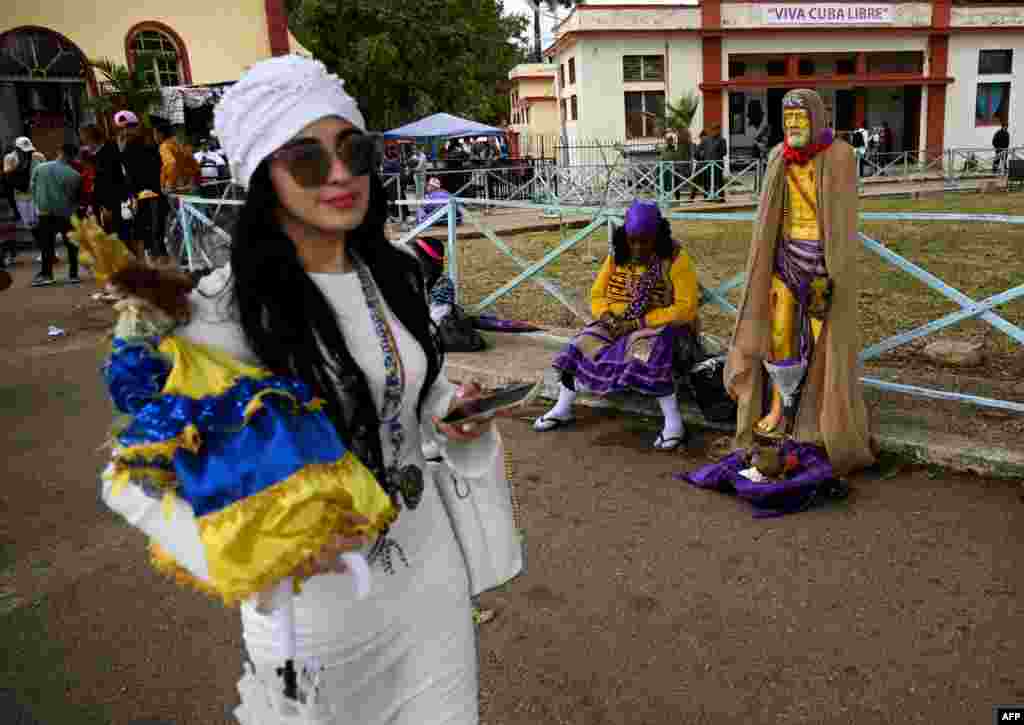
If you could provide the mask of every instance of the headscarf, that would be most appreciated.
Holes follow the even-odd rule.
[[[240,186],[247,187],[256,168],[269,156],[311,123],[323,118],[333,116],[345,119],[361,130],[365,130],[365,120],[354,99],[344,91],[344,80],[332,74],[318,61],[295,55],[286,55],[263,61],[252,66],[224,95],[215,110],[215,133],[228,157],[233,177]]]
[[[806,164],[818,154],[826,149],[832,144],[834,137],[833,131],[825,126],[825,108],[822,99],[816,92],[805,89],[799,89],[788,92],[784,97],[782,104],[784,109],[801,109],[808,112],[811,132],[808,145],[802,148],[794,148],[789,146],[788,139],[784,141],[783,152],[786,164],[794,163],[801,165]]]

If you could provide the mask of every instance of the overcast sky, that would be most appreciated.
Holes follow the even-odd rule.
[[[533,11],[532,6],[528,0],[504,0],[504,6],[507,14],[517,14],[526,16],[530,23],[527,33],[530,42],[532,45],[533,31],[532,25],[533,19]],[[542,5],[542,44],[545,48],[552,44],[554,40],[552,29],[555,22],[550,15],[546,5]],[[565,18],[569,11],[564,8],[559,8],[559,18]]]

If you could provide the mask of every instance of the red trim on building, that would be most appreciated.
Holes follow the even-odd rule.
[[[553,68],[551,73],[546,75],[539,75],[535,74],[527,75],[513,75],[510,82],[521,80],[543,80],[545,81],[554,80],[555,76],[555,69]]]
[[[727,90],[731,88],[737,89],[823,87],[867,87],[878,86],[883,87],[917,85],[944,87],[954,82],[954,78],[917,75],[895,74],[879,74],[871,76],[863,77],[848,76],[844,77],[826,76],[817,76],[792,78],[788,77],[777,77],[742,79],[736,79],[714,83],[705,82],[699,85],[701,90]]]
[[[31,31],[51,33],[59,38],[65,43],[77,52],[83,64],[85,71],[85,75],[84,79],[89,92],[90,96],[95,96],[98,92],[98,86],[94,70],[88,62],[88,58],[76,44],[61,33],[50,28],[42,26],[26,25],[0,31],[0,46],[8,34]]]
[[[193,83],[190,61],[186,44],[179,34],[169,26],[159,21],[143,21],[131,27],[125,36],[125,55],[128,67],[134,71],[135,63],[135,51],[133,47],[135,37],[138,33],[146,31],[157,31],[169,37],[176,46],[182,74],[182,83],[187,85]]]
[[[288,24],[288,18],[284,0],[265,0],[265,5],[270,52],[272,56],[287,55],[290,51]]]
[[[717,32],[721,25],[721,0],[704,0],[701,6],[702,79],[704,82],[700,87],[702,91],[703,129],[709,129],[716,125],[721,127],[723,119],[723,89],[722,85],[723,59],[723,43],[721,35]]]
[[[594,10],[653,10],[680,9],[690,9],[698,7],[692,4],[681,4],[664,5],[662,4],[609,4],[595,5],[581,4],[573,6],[575,9],[587,11]]]
[[[944,146],[944,130],[947,94],[945,85],[931,86],[928,91],[926,110],[926,130],[925,147],[929,154],[942,154]],[[929,38],[929,70],[932,77],[945,76],[948,71],[948,36],[944,33],[936,33]],[[933,7],[933,24],[942,30],[941,22],[948,25],[949,15],[949,0],[935,0]]]

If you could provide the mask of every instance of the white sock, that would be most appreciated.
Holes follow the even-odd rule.
[[[664,425],[662,433],[663,438],[669,438],[679,436],[684,432],[685,428],[678,406],[676,394],[672,394],[657,399],[664,417]]]
[[[566,387],[564,384],[560,383],[559,390],[559,396],[555,405],[545,416],[564,420],[572,417],[572,407],[576,397],[576,392]]]

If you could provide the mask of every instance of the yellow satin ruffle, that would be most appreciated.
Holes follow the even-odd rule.
[[[349,452],[338,463],[310,465],[272,487],[198,519],[200,537],[203,542],[212,584],[226,602],[234,602],[266,589],[292,572],[336,536],[366,536],[370,540],[395,521],[398,512],[368,469]],[[345,518],[345,513],[358,513],[370,521],[368,525],[350,526]]]
[[[190,342],[177,336],[169,336],[160,341],[158,350],[174,362],[162,393],[180,395],[196,399],[223,394],[232,388],[241,378],[264,379],[272,374],[267,370],[246,364],[214,348]]]
[[[119,495],[127,485],[148,482],[165,491],[174,491],[177,487],[178,483],[175,472],[163,468],[143,466],[129,466],[115,460],[108,472],[104,474],[104,478],[110,482],[112,495]]]

